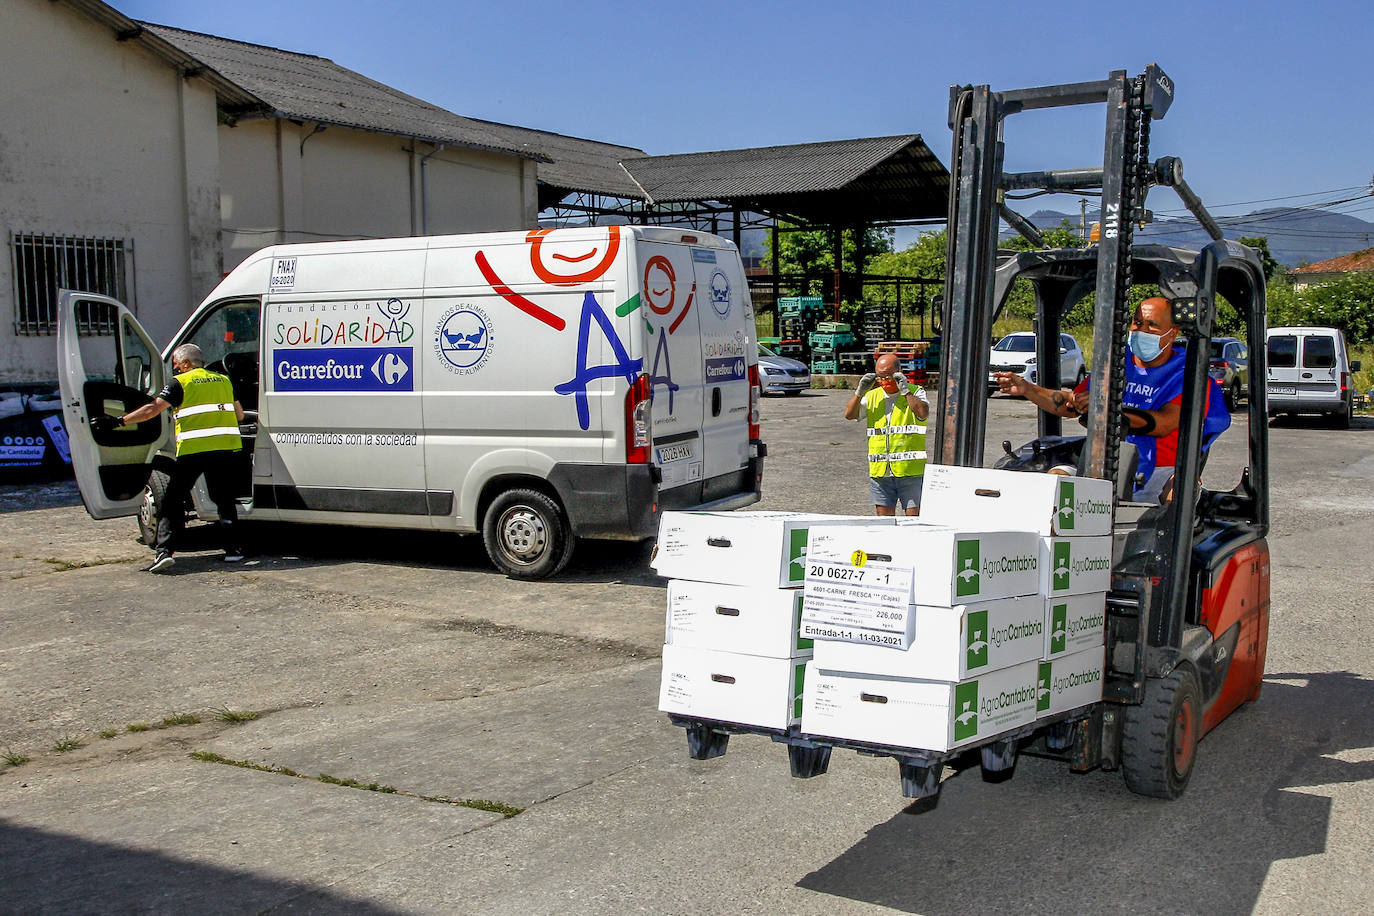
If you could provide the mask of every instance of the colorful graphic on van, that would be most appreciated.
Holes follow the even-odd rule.
[[[486,312],[478,306],[466,304],[457,304],[449,308],[440,318],[433,341],[435,351],[444,367],[460,375],[469,375],[479,370],[489,357],[493,344],[490,320]]]
[[[656,255],[649,259],[645,266],[643,281],[643,293],[651,311],[660,316],[669,315],[674,309],[676,293],[676,274],[670,260],[661,255]],[[682,310],[672,322],[668,330],[670,334],[674,333],[690,310],[696,293],[696,286],[694,282]]]
[[[414,391],[414,348],[373,347],[346,348],[272,349],[272,373],[274,390],[280,392],[347,391],[357,392]]]
[[[644,364],[641,358],[631,359],[613,324],[597,301],[592,292],[585,293],[580,319],[575,375],[569,381],[555,386],[555,393],[574,396],[579,425],[582,430],[589,430],[590,422],[587,388],[589,382],[605,378],[623,377],[631,385]],[[594,320],[609,344],[616,363],[588,367],[587,361],[590,327]]]
[[[274,344],[293,347],[307,346],[355,347],[361,345],[395,345],[408,343],[414,335],[414,324],[405,320],[411,305],[393,297],[385,301],[365,302],[279,304],[274,308],[279,319],[274,325],[271,339]],[[371,314],[374,308],[380,316]]]
[[[601,247],[588,239],[585,243],[587,250],[572,254],[556,251],[546,257],[542,244],[556,229],[534,229],[526,236],[530,246],[530,258],[533,271],[540,280],[556,286],[573,286],[593,281],[605,274],[616,258],[621,243],[619,226],[609,226],[608,231],[608,240],[600,260],[595,260]]]
[[[680,389],[679,385],[673,382],[668,340],[664,328],[659,328],[653,366],[649,374],[651,390],[655,390],[661,385],[668,389],[668,415],[674,415],[674,394]],[[663,369],[662,375],[659,368]]]
[[[712,307],[716,314],[723,318],[728,316],[731,304],[731,292],[729,280],[724,272],[718,269],[712,273],[710,284],[710,292]]]
[[[475,256],[476,265],[483,276],[497,294],[521,310],[557,331],[563,331],[567,322],[523,296],[513,291],[493,270],[483,251],[478,251]]]

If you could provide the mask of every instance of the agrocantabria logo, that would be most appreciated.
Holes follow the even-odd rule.
[[[976,539],[964,539],[956,542],[956,596],[976,595],[980,593],[980,542]]]
[[[1050,650],[1051,654],[1063,653],[1066,647],[1067,629],[1067,604],[1056,604],[1052,606],[1051,623],[1051,633]]]
[[[974,680],[955,685],[955,712],[953,720],[953,732],[955,742],[978,736],[978,716],[979,702],[978,681]]]
[[[966,670],[971,671],[977,668],[984,667],[989,663],[988,620],[988,614],[986,610],[970,612],[967,619],[967,643]]]
[[[1059,490],[1058,526],[1061,531],[1068,531],[1074,529],[1075,525],[1074,496],[1074,484],[1070,481],[1060,481]]]

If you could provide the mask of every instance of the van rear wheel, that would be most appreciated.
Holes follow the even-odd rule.
[[[570,528],[558,504],[546,494],[531,489],[519,488],[502,492],[489,506],[483,521],[483,541],[489,557],[498,568],[512,578],[526,580],[542,579],[556,574],[564,568],[572,556],[574,541]]]
[[[158,514],[165,497],[166,489],[170,481],[169,476],[161,471],[154,470],[151,473],[139,507],[137,518],[141,543],[151,547],[155,545],[158,522]]]

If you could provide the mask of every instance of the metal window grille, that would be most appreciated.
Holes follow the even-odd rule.
[[[56,332],[57,290],[65,289],[102,294],[134,307],[129,295],[133,241],[117,238],[80,237],[30,233],[11,233],[15,307],[14,326],[16,335],[50,335]],[[80,308],[77,314],[78,331],[83,334],[111,334],[115,332],[116,314],[113,308],[92,302]]]

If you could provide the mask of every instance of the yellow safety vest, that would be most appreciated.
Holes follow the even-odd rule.
[[[233,451],[242,448],[232,385],[226,376],[201,368],[196,368],[175,377],[182,387],[183,401],[175,410],[176,439],[176,456],[219,450]]]
[[[888,476],[889,466],[893,477],[911,477],[923,475],[926,461],[926,424],[919,419],[904,397],[897,398],[893,407],[890,426],[886,414],[886,394],[880,386],[875,386],[863,397],[866,410],[870,477],[879,478]],[[912,393],[922,392],[921,387],[912,385]]]

